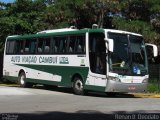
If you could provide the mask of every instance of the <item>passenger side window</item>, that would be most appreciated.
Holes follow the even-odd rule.
[[[40,55],[43,51],[43,39],[39,39],[38,42],[37,49],[37,53],[40,53]]]
[[[6,46],[6,54],[9,54],[9,51],[10,41],[7,41]]]
[[[15,45],[15,41],[7,41],[6,48],[6,54],[14,54]]]
[[[54,53],[65,53],[66,51],[67,41],[67,37],[55,37],[54,40],[54,44],[53,49]]]
[[[44,41],[44,53],[50,53],[51,49],[50,47],[51,41],[51,39],[49,38],[45,38]]]
[[[66,37],[64,37],[60,39],[60,43],[59,50],[60,53],[65,53],[66,51],[67,40]]]
[[[30,41],[31,40],[26,40],[25,42],[25,46],[24,51],[25,53],[29,53]]]
[[[53,47],[54,53],[59,53],[58,49],[60,45],[60,41],[58,37],[54,38],[54,46]]]
[[[53,38],[52,45],[52,49],[53,53],[57,53],[64,54],[68,53],[73,54],[85,54],[85,37],[84,35],[80,35],[76,36],[77,35],[73,35],[69,36],[63,36],[65,37],[58,36]]]
[[[51,42],[51,38],[39,38],[38,41],[37,49],[37,53],[43,54],[41,53],[47,54],[48,52],[48,55],[51,51],[51,46],[50,48]]]
[[[83,36],[77,36],[76,45],[76,53],[84,54],[85,52],[85,37]]]
[[[76,41],[76,36],[71,36],[69,41],[68,52],[69,53],[75,53],[75,49]]]
[[[24,42],[26,41],[22,40],[17,40],[16,43],[15,47],[16,45],[15,49],[15,53],[19,54],[23,54],[24,52]]]
[[[31,54],[36,53],[37,44],[37,40],[36,39],[32,39],[34,40],[31,40],[30,46],[30,50],[29,50]]]

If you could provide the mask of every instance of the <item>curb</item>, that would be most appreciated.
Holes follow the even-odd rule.
[[[18,87],[20,85],[16,84],[6,84],[2,83],[2,85],[0,82],[0,86],[13,87]]]
[[[134,97],[147,98],[160,98],[160,94],[156,94],[148,93],[144,94],[140,93],[136,93],[132,95],[134,95]]]

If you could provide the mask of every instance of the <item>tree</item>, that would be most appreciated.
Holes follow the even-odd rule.
[[[160,39],[159,28],[160,22],[159,24],[160,9],[159,4],[160,6],[160,1],[158,0],[151,1],[149,0],[140,0],[142,1],[136,0],[123,0],[120,2],[121,8],[121,10],[125,16],[126,17],[113,17],[113,21],[112,22],[116,28],[116,29],[120,29],[125,30],[142,34],[144,37],[146,42],[153,43],[158,45],[160,44],[159,39]]]
[[[0,2],[0,28],[1,32],[0,37],[2,43],[4,43],[5,38],[9,35],[18,34],[36,33],[36,32],[48,29],[62,28],[71,26],[75,26],[80,29],[83,28],[91,28],[92,24],[97,24],[101,27],[106,28],[113,28],[118,29],[125,30],[138,33],[143,34],[146,41],[149,42],[159,44],[160,34],[159,36],[160,28],[160,1],[158,0],[150,1],[152,0],[93,0],[17,0],[13,3],[7,4]]]
[[[46,28],[46,25],[43,20],[44,12],[46,9],[46,5],[45,0],[33,0],[35,1],[29,0],[17,0],[13,3],[6,4],[2,3],[0,5],[1,5],[0,12],[0,32],[1,30],[0,38],[1,42],[0,43],[1,46],[0,47],[3,48],[4,44],[3,46],[6,37],[10,35],[19,34],[36,33],[34,32],[40,31]]]
[[[113,3],[111,0],[105,1],[107,0],[74,0],[70,1],[62,0],[55,0],[54,3],[55,4],[50,5],[47,7],[46,21],[49,25],[56,28],[59,27],[66,27],[70,25],[74,25],[78,27],[79,28],[89,28],[93,25],[91,24],[98,24],[100,28],[101,27],[104,27],[109,24],[108,23],[106,24],[108,18],[107,13],[112,10],[114,10],[114,12],[117,12],[119,10],[113,8],[119,3],[118,0],[113,1]]]

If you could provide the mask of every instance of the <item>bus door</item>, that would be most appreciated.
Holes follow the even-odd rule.
[[[106,86],[106,48],[104,38],[104,34],[102,33],[92,33],[90,34],[89,35],[89,53],[90,69],[89,76],[90,76],[92,80],[92,84],[94,84],[96,86]]]

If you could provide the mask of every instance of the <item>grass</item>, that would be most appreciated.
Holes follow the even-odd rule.
[[[160,93],[160,83],[158,86],[158,83],[149,83],[148,86],[148,92],[153,93]]]

